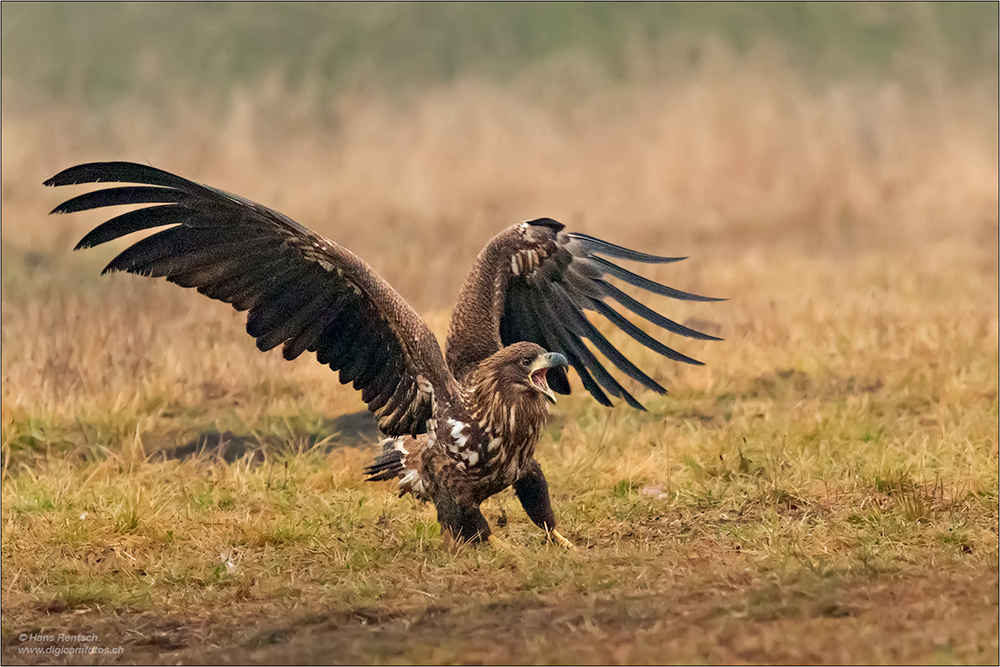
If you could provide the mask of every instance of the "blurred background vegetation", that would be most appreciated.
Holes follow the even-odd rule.
[[[389,94],[409,93],[431,84],[472,76],[502,82],[534,69],[570,59],[597,83],[646,81],[702,65],[719,51],[738,57],[761,49],[774,51],[811,79],[889,77],[920,85],[947,79],[997,79],[998,3],[388,3],[83,3],[4,3],[2,9],[2,69],[5,91],[46,101],[103,105],[126,96],[153,94],[172,84],[223,101],[234,86],[252,85],[266,77],[279,76],[291,92],[307,86],[322,99],[359,84]],[[558,67],[549,73],[563,79],[568,73]]]

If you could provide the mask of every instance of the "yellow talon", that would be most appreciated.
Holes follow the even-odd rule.
[[[491,534],[487,539],[489,544],[495,549],[512,554],[516,553],[515,549],[507,543]]]
[[[576,550],[577,548],[575,545],[563,536],[556,530],[552,529],[550,532],[550,534],[559,545],[567,549]]]

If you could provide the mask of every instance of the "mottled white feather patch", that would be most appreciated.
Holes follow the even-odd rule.
[[[467,432],[468,424],[448,417],[447,424],[451,427],[450,434],[452,442],[448,447],[450,451],[457,453],[460,449],[464,448],[468,440],[470,434]]]
[[[400,496],[407,492],[411,492],[418,497],[425,497],[425,486],[423,480],[416,470],[409,470],[405,476],[400,479],[397,486],[401,491]]]
[[[385,438],[379,442],[380,447],[383,451],[390,446],[394,449],[401,452],[404,456],[410,454],[405,448],[403,444],[406,438],[397,436],[392,438]]]

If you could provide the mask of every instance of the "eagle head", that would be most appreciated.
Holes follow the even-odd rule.
[[[506,442],[519,442],[533,446],[544,424],[548,411],[548,404],[556,402],[555,396],[547,381],[546,375],[549,368],[567,368],[568,362],[562,354],[549,352],[535,343],[519,342],[502,349],[481,362],[469,377],[468,386],[471,391],[471,410],[484,428],[494,437],[499,437]]]
[[[520,405],[543,408],[546,402],[556,403],[555,394],[549,386],[546,376],[548,370],[555,367],[567,368],[568,362],[562,354],[549,352],[537,344],[529,342],[518,342],[502,349],[481,362],[471,378],[472,389],[478,403],[484,407],[501,406],[508,408]]]
[[[483,362],[479,370],[488,372],[497,391],[506,395],[506,402],[513,404],[526,400],[533,401],[542,398],[551,403],[556,403],[555,395],[548,384],[546,374],[549,369],[555,367],[567,368],[568,362],[562,354],[548,352],[538,344],[527,342],[519,342],[502,349]]]

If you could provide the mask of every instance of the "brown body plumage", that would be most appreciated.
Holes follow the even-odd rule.
[[[551,393],[544,378],[548,368],[565,368],[566,360],[561,354],[547,352],[535,343],[520,342],[504,348],[481,362],[466,376],[461,388],[462,409],[434,410],[440,416],[429,420],[428,433],[417,436],[401,436],[383,441],[383,453],[367,470],[370,480],[377,481],[399,477],[399,495],[410,493],[421,499],[440,503],[444,495],[458,507],[478,507],[481,502],[535,472],[534,451],[547,416]],[[477,521],[467,527],[463,524],[453,531],[470,540],[483,531]],[[537,523],[548,530],[555,529],[555,520],[546,504]],[[450,527],[447,516],[442,516],[442,523]],[[534,387],[530,381],[533,375],[539,379]]]
[[[442,526],[456,538],[482,540],[491,534],[478,504],[511,484],[532,520],[547,531],[556,528],[546,484],[533,454],[555,393],[570,393],[566,367],[572,365],[586,388],[601,404],[610,405],[609,394],[643,409],[583,343],[585,337],[617,368],[652,391],[666,391],[613,347],[582,313],[595,310],[646,347],[677,361],[699,363],[662,345],[607,304],[606,299],[669,331],[694,338],[713,339],[666,319],[604,280],[610,276],[661,295],[688,300],[714,301],[657,284],[609,262],[607,256],[655,264],[679,260],[632,251],[582,234],[566,233],[563,224],[544,218],[511,226],[493,238],[476,259],[455,306],[443,356],[435,336],[413,310],[369,265],[345,248],[254,202],[140,164],[116,162],[79,165],[54,176],[46,185],[112,182],[144,184],[93,191],[65,202],[52,212],[64,213],[124,204],[163,204],[131,211],[101,224],[81,240],[77,249],[95,246],[139,230],[169,226],[127,248],[105,268],[162,278],[248,311],[247,330],[262,351],[281,345],[285,358],[292,359],[308,349],[359,390],[386,438],[382,454],[367,470],[371,480],[399,479],[399,490],[435,502]]]

